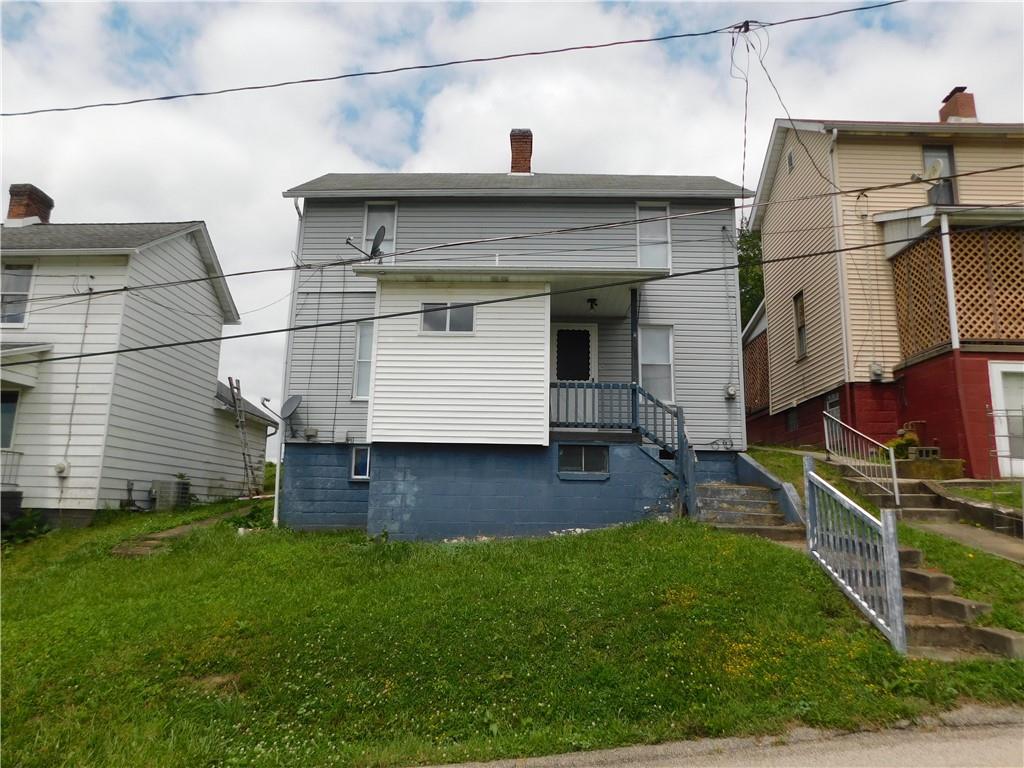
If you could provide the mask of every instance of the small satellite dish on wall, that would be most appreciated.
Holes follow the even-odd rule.
[[[385,226],[381,225],[378,229],[374,237],[370,253],[370,258],[379,258],[381,255],[380,247],[385,237],[386,233]]]
[[[930,160],[925,168],[924,177],[925,180],[935,180],[941,178],[945,169],[943,160],[937,157]]]
[[[281,409],[281,418],[287,420],[295,411],[302,402],[302,395],[291,395],[284,402]]]

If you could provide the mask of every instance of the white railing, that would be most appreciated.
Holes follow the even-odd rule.
[[[805,456],[804,465],[808,548],[812,557],[837,584],[844,593],[886,637],[898,652],[907,653],[895,512],[890,509],[882,509],[880,521],[840,492],[814,472],[814,459]]]
[[[826,449],[829,459],[844,464],[891,496],[895,507],[900,507],[899,485],[893,449],[863,434],[826,412],[823,412]]]
[[[20,452],[3,448],[0,452],[0,482],[4,488],[17,488],[18,472],[22,455]]]

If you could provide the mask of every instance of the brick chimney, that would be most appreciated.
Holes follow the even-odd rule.
[[[940,121],[945,123],[978,122],[975,105],[974,95],[966,91],[966,86],[956,86],[943,100],[943,104],[939,113]]]
[[[7,215],[7,220],[17,220],[38,217],[42,223],[49,223],[50,214],[54,206],[54,201],[44,192],[32,184],[12,184],[9,189],[10,194],[9,207]]]
[[[528,129],[512,129],[510,133],[511,153],[511,167],[510,172],[514,174],[531,174],[532,149],[533,143],[532,131]]]

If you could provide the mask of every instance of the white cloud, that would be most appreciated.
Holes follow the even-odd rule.
[[[634,45],[605,50],[95,111],[3,119],[3,191],[13,182],[33,182],[56,198],[56,221],[206,220],[226,271],[285,265],[294,244],[296,216],[281,190],[324,173],[396,167],[411,171],[505,171],[508,165],[508,129],[529,126],[535,133],[534,169],[541,171],[711,174],[738,182],[741,174],[742,84],[728,76],[728,36],[660,45]],[[122,31],[111,26],[113,6],[89,4],[3,5],[7,29],[18,31],[2,48],[4,110],[136,97],[173,89],[206,89],[460,58],[710,28],[747,18],[778,19],[850,6],[791,4],[482,4],[463,13],[451,5],[341,4],[132,4],[120,6]],[[773,28],[766,63],[794,117],[934,120],[941,98],[953,85],[966,84],[976,95],[980,116],[993,121],[1024,120],[1024,11],[1019,4],[908,3],[880,13],[869,27],[850,16]],[[270,336],[223,344],[221,374],[239,376],[250,398],[280,395],[284,336]],[[755,60],[752,64],[746,184],[753,185],[779,106]],[[288,273],[231,280],[236,302],[243,311],[269,303],[289,292]],[[275,328],[287,324],[287,298],[251,315],[227,333]]]

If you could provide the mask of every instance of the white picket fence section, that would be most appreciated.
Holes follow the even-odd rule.
[[[805,456],[804,465],[808,548],[812,557],[837,584],[844,593],[886,637],[898,652],[906,654],[906,639],[895,515],[894,510],[882,509],[880,521],[843,494],[814,472],[814,460]]]
[[[846,465],[893,497],[893,506],[900,507],[899,486],[893,449],[865,435],[841,421],[827,412],[823,412],[826,449],[828,456],[832,461]]]

